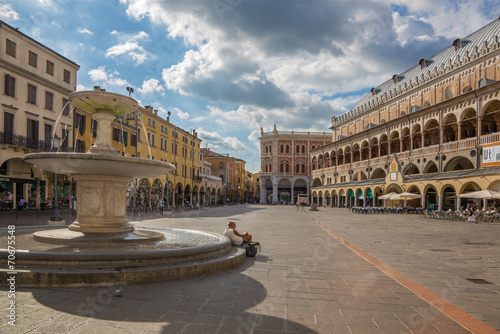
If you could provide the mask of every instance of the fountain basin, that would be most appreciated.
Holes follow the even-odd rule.
[[[166,162],[140,158],[87,153],[56,153],[35,153],[24,155],[23,160],[44,169],[61,174],[111,175],[124,176],[131,178],[141,177],[142,178],[149,178],[164,174],[175,170],[175,166]]]
[[[210,274],[216,272],[230,269],[242,263],[247,258],[244,249],[232,247],[229,239],[219,234],[192,230],[160,228],[140,228],[144,231],[164,234],[165,238],[152,244],[138,245],[119,245],[107,246],[103,245],[75,246],[60,245],[36,242],[31,235],[40,232],[56,232],[62,228],[46,226],[41,231],[40,227],[17,227],[16,232],[16,257],[15,261],[16,285],[24,286],[41,285],[103,285],[130,284],[171,280]],[[8,249],[0,249],[0,263],[3,268],[7,268]],[[6,284],[9,273],[8,269],[0,269],[0,285]],[[0,229],[0,241],[3,245],[7,244],[7,229]]]

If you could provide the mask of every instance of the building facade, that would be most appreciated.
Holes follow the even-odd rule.
[[[500,153],[500,123],[500,20],[495,20],[476,32],[464,38],[457,39],[448,47],[433,57],[420,59],[414,67],[398,73],[365,96],[346,115],[332,118],[332,142],[312,150],[310,163],[312,167],[312,194],[314,203],[327,206],[382,206],[386,203],[378,198],[391,192],[410,192],[421,197],[408,201],[408,205],[426,209],[457,210],[467,205],[468,200],[456,197],[461,194],[482,189],[500,190]]]
[[[21,198],[30,201],[43,202],[51,196],[54,174],[42,171],[23,161],[22,157],[28,153],[54,150],[54,138],[58,139],[56,144],[59,150],[68,151],[73,150],[74,116],[68,102],[68,95],[76,90],[77,74],[80,66],[0,20],[0,145],[0,197],[9,192],[14,195],[13,208]],[[69,180],[63,176],[59,181],[58,187],[63,201],[69,204]]]
[[[265,133],[261,127],[261,137],[260,135],[261,149],[261,171],[259,175],[260,183],[260,203],[278,204],[277,203],[295,204],[298,194],[305,194],[310,195],[310,189],[312,166],[310,162],[309,155],[310,151],[327,144],[331,142],[331,134],[326,132],[307,132],[285,131],[278,131],[275,124],[272,132]]]

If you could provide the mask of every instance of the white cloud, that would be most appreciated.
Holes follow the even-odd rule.
[[[178,108],[175,108],[173,109],[179,119],[185,120],[189,119],[190,115],[188,112],[184,112]]]
[[[8,21],[15,21],[19,20],[19,14],[12,8],[11,4],[9,4],[1,2],[0,5],[0,19]]]
[[[246,147],[238,138],[234,137],[224,137],[219,134],[215,132],[204,131],[202,127],[197,130],[199,136],[203,141],[206,144],[215,151],[217,150],[230,151],[235,151],[244,150]]]
[[[114,30],[110,33],[113,35],[117,35],[121,43],[115,45],[111,47],[106,50],[106,57],[112,57],[112,58],[126,54],[128,54],[137,64],[141,64],[145,62],[148,58],[149,54],[143,47],[139,45],[139,40],[143,40],[149,38],[149,34],[143,31],[138,32],[134,34],[122,34]]]
[[[93,35],[95,34],[89,30],[85,28],[81,28],[81,27],[77,29],[77,32],[82,34],[86,34]]]
[[[151,79],[144,81],[143,82],[142,86],[138,90],[139,93],[144,94],[150,94],[156,92],[158,92],[164,95],[165,90],[164,88],[157,79],[151,78]]]
[[[87,74],[89,75],[91,80],[95,83],[102,85],[101,88],[108,89],[108,90],[115,89],[117,90],[125,86],[130,86],[130,84],[125,80],[118,77],[119,73],[117,71],[111,72],[107,72],[105,66],[101,66],[96,69],[89,70]]]

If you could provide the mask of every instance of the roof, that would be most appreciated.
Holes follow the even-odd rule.
[[[384,96],[383,102],[393,99],[393,96],[401,92],[419,85],[427,79],[440,75],[479,57],[490,50],[492,46],[499,43],[500,31],[500,19],[497,19],[475,32],[464,38],[456,39],[453,44],[437,54],[429,58],[422,58],[416,65],[401,73],[397,74],[368,93],[352,108],[351,113],[370,109],[369,102],[373,106],[373,102],[381,102]],[[420,63],[425,63],[426,66],[421,67]]]
[[[69,59],[57,52],[39,42],[38,41],[23,33],[17,28],[15,28],[11,26],[4,21],[0,20],[0,29],[2,26],[6,26],[24,37],[30,40],[44,48],[50,52],[65,60],[75,66],[79,69],[80,65]]]

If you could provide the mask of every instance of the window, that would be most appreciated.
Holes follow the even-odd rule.
[[[46,73],[52,76],[54,75],[54,63],[48,60],[46,62]]]
[[[31,148],[38,148],[39,132],[39,122],[35,120],[28,119],[27,122],[27,146]]]
[[[290,149],[289,145],[286,145],[286,153],[290,153]]]
[[[280,153],[284,153],[284,145],[282,145],[284,144],[280,145]]]
[[[296,145],[296,153],[300,153],[300,145]]]
[[[36,104],[36,99],[37,87],[30,84],[28,84],[28,97],[27,102],[31,104]]]
[[[11,56],[15,58],[16,56],[16,43],[8,39],[6,39],[6,53]]]
[[[63,98],[62,102],[63,108],[63,115],[65,116],[69,116],[70,110],[70,105],[68,100],[64,98]]]
[[[151,119],[148,118],[148,126],[151,126]]]
[[[131,146],[136,147],[137,147],[137,136],[135,134],[131,134],[130,136]]]
[[[37,68],[37,54],[31,51],[29,51],[29,53],[28,62],[30,66]]]
[[[150,145],[154,147],[156,147],[155,144],[155,136],[153,133],[151,136],[151,141]]]
[[[76,150],[74,150],[78,153],[84,153],[86,152],[85,145],[85,141],[78,139],[76,141]]]
[[[122,134],[122,141],[125,147],[128,146],[128,133],[125,131],[123,131]]]
[[[13,142],[14,119],[14,114],[4,112],[4,127],[3,132],[4,130],[3,138],[2,138],[4,143],[8,144],[12,144]]]
[[[114,141],[118,141],[119,143],[121,135],[120,131],[121,130],[113,127],[113,139]]]
[[[53,93],[45,91],[45,109],[49,110],[53,110]]]
[[[86,127],[86,116],[78,113],[76,113],[76,127],[81,135],[82,135],[85,133]]]
[[[155,128],[156,126],[156,124],[154,120],[152,122],[152,127]]]
[[[4,91],[5,95],[13,97],[15,97],[15,83],[16,79],[8,74],[6,74],[5,77],[5,89]]]
[[[70,72],[68,70],[64,69],[63,76],[63,81],[69,84],[70,82]]]
[[[224,168],[224,162],[219,162],[219,168]]]
[[[48,124],[45,124],[44,129],[44,134],[45,146],[46,150],[49,150],[51,146],[52,136],[52,125]]]

